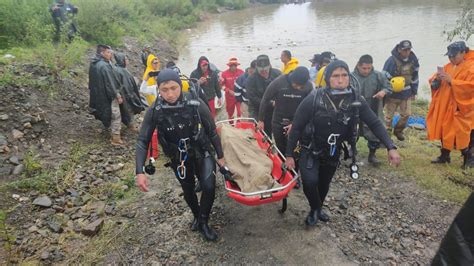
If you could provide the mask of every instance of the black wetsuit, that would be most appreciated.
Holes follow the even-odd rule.
[[[217,135],[215,123],[211,116],[209,109],[202,100],[192,100],[194,105],[188,104],[189,94],[183,94],[177,104],[172,108],[165,104],[169,108],[159,108],[161,99],[157,99],[154,105],[146,112],[138,138],[138,142],[136,148],[136,174],[144,173],[144,166],[147,156],[147,150],[154,130],[158,128],[159,142],[166,155],[171,161],[170,165],[182,187],[185,200],[192,211],[195,218],[201,218],[207,220],[211,211],[215,196],[215,159],[211,157],[214,149],[217,154],[218,159],[223,158],[223,152],[219,136]],[[181,139],[189,139],[188,157],[184,164],[186,168],[186,174],[184,179],[178,178],[177,168],[181,162],[178,146]],[[200,203],[198,201],[195,191],[195,174],[201,183],[202,193]],[[184,103],[184,106],[177,108],[175,107]],[[202,127],[198,126],[200,120]],[[195,106],[197,102],[200,106]]]
[[[316,90],[306,97],[299,106],[294,117],[286,151],[286,156],[294,157],[297,143],[299,141],[302,147],[299,166],[303,183],[303,189],[312,210],[320,210],[327,194],[329,190],[330,183],[339,163],[339,158],[343,141],[348,139],[352,133],[353,127],[353,112],[349,105],[354,102],[356,97],[353,93],[342,95],[334,96],[330,94],[329,89],[325,88]],[[360,119],[369,126],[372,131],[389,150],[395,147],[384,126],[370,108],[367,103],[362,97],[358,96],[362,106],[359,109]],[[336,142],[335,148],[331,157],[331,148],[328,142],[328,137],[332,134],[340,134]]]
[[[266,115],[267,108],[272,105],[271,101],[275,101],[275,105],[272,118],[272,132],[278,149],[283,153],[285,152],[287,144],[287,138],[284,127],[291,124],[295,113],[299,105],[303,100],[313,89],[312,84],[308,81],[301,90],[295,89],[291,86],[288,75],[282,75],[275,79],[268,87],[264,94],[258,115],[258,120],[263,122]]]
[[[263,96],[267,88],[271,82],[281,75],[281,71],[277,69],[271,68],[270,73],[268,79],[263,78],[257,71],[253,75],[249,76],[246,82],[246,87],[247,95],[249,100],[248,104],[249,110],[249,115],[253,118],[258,119],[260,106]],[[269,105],[264,113],[266,113],[264,118],[265,128],[264,130],[267,135],[271,137],[272,134],[271,125],[273,110],[273,106]]]

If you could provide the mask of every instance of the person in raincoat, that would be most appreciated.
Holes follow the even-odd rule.
[[[386,126],[390,133],[392,127],[392,123],[395,112],[398,110],[400,114],[400,118],[393,128],[393,133],[399,141],[404,141],[405,137],[403,131],[407,124],[409,117],[411,114],[411,101],[415,99],[417,94],[419,83],[418,77],[419,67],[418,58],[412,50],[412,43],[408,40],[403,40],[394,47],[391,52],[391,56],[387,59],[383,67],[383,71],[387,78],[392,81],[395,78],[402,77],[404,80],[404,85],[399,92],[394,86],[393,93],[385,98],[385,114]]]
[[[335,60],[336,60],[336,55],[331,52],[327,51],[322,53],[319,57],[319,61],[317,63],[319,68],[316,77],[315,83],[315,87],[318,88],[326,87],[326,83],[324,77],[325,70],[327,65],[328,65]]]
[[[121,122],[123,122],[128,125],[131,122],[130,117],[125,114],[121,116],[120,106],[124,101],[121,90],[121,84],[111,62],[113,54],[110,46],[104,45],[98,45],[97,47],[96,56],[91,60],[89,71],[89,90],[90,94],[89,107],[92,115],[97,119],[101,121],[106,128],[110,129],[111,133],[111,144],[115,146],[119,146],[124,144],[120,136]]]
[[[291,52],[287,50],[283,50],[280,57],[281,62],[284,64],[282,68],[282,74],[287,74],[289,73],[298,67],[299,63],[298,59],[292,57]]]
[[[234,112],[236,111],[238,119],[242,115],[241,110],[241,106],[240,102],[236,100],[236,95],[234,91],[235,86],[235,82],[240,75],[244,74],[244,71],[237,67],[240,65],[237,58],[232,57],[227,64],[229,68],[223,72],[222,71],[221,78],[221,83],[224,87],[225,94],[226,110],[228,114],[229,119],[234,119]]]
[[[72,40],[74,36],[77,32],[77,26],[76,22],[72,17],[78,13],[78,8],[64,0],[55,0],[53,4],[49,8],[55,26],[55,30],[54,41],[58,42],[60,39],[61,32],[63,28],[67,28],[68,32],[67,33],[68,40]]]
[[[114,56],[116,62],[115,69],[121,84],[121,92],[123,92],[124,102],[120,107],[121,111],[121,114],[126,114],[130,116],[130,122],[128,125],[129,129],[135,132],[138,132],[138,128],[134,121],[133,116],[134,114],[138,114],[145,110],[148,106],[144,103],[145,99],[140,95],[138,86],[136,83],[135,79],[127,69],[128,60],[125,54],[121,53],[115,53]]]
[[[447,54],[450,62],[443,67],[438,67],[438,71],[433,76],[430,80],[432,94],[432,98],[427,117],[428,140],[440,140],[442,144],[441,155],[431,162],[437,164],[450,162],[450,151],[454,149],[461,151],[464,158],[464,167],[474,167],[473,151],[474,145],[474,51],[470,50],[462,40],[449,45]]]
[[[212,117],[215,118],[216,114],[215,97],[219,98],[219,105],[222,97],[221,89],[219,85],[219,78],[218,71],[211,66],[207,57],[201,56],[198,61],[197,68],[191,73],[190,78],[198,80],[197,82],[204,91],[208,105],[211,111]]]
[[[376,114],[381,122],[384,123],[383,102],[384,97],[392,93],[391,85],[382,72],[374,70],[373,63],[373,58],[369,55],[362,55],[359,60],[356,67],[352,73],[358,80],[360,87],[360,94],[364,97],[372,111]],[[380,164],[380,162],[376,157],[376,150],[380,148],[380,141],[373,133],[366,124],[363,124],[361,128],[362,134],[367,140],[369,150],[368,161],[372,165],[376,166]]]
[[[157,73],[160,69],[160,61],[154,54],[149,54],[147,61],[147,67],[144,73],[142,83],[140,87],[140,91],[145,95],[148,105],[151,106],[155,100],[157,96],[157,88],[156,79]]]

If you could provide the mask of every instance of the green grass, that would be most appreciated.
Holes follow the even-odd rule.
[[[451,153],[452,160],[451,164],[443,165],[434,165],[429,162],[439,155],[439,147],[426,140],[426,132],[412,129],[408,129],[405,131],[407,138],[404,142],[395,142],[399,146],[399,150],[402,160],[401,165],[397,168],[389,166],[386,162],[386,150],[380,149],[377,154],[380,160],[384,162],[378,169],[382,175],[385,173],[394,173],[402,179],[413,180],[422,188],[426,190],[435,197],[439,199],[463,204],[474,188],[474,169],[465,170],[461,169],[462,161],[460,152],[456,151]],[[368,151],[365,139],[362,138],[358,143],[359,155],[359,160],[367,159]]]

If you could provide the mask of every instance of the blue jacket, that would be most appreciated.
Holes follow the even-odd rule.
[[[248,102],[246,87],[246,82],[249,76],[248,71],[247,69],[245,72],[245,73],[238,77],[234,84],[234,91],[237,102]]]
[[[407,60],[405,62],[400,56],[398,52],[398,45],[392,50],[391,55],[386,61],[383,68],[383,72],[389,80],[396,76],[405,76],[406,80],[406,85],[405,89],[400,92],[394,92],[387,97],[393,98],[400,99],[407,99],[414,95],[417,95],[419,80],[418,71],[419,73],[419,64],[418,59],[412,51]],[[405,67],[409,69],[408,73],[402,73]]]

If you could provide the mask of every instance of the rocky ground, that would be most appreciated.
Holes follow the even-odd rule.
[[[353,264],[428,264],[436,251],[441,239],[459,208],[457,205],[435,199],[426,193],[408,178],[404,178],[366,166],[362,167],[362,176],[357,182],[350,179],[345,165],[337,172],[326,204],[332,220],[310,229],[303,224],[309,207],[301,189],[290,192],[288,211],[283,215],[278,213],[279,203],[250,207],[242,206],[225,196],[222,179],[218,178],[217,195],[211,223],[221,236],[216,244],[205,242],[199,234],[189,230],[192,215],[185,205],[179,185],[168,168],[161,167],[165,162],[163,157],[157,162],[158,172],[151,179],[151,192],[141,193],[134,187],[133,166],[135,134],[125,131],[126,148],[111,148],[108,144],[108,136],[87,112],[88,95],[86,79],[79,74],[77,79],[66,81],[59,95],[52,99],[46,91],[30,87],[0,86],[0,179],[1,185],[0,206],[7,218],[0,220],[0,263],[36,262],[65,264],[78,263],[90,264],[100,262],[107,264],[203,263],[316,264],[336,265]],[[49,75],[47,69],[34,65],[17,64],[13,66],[19,74],[40,80]],[[129,39],[123,50],[132,58],[131,71],[138,77],[142,70],[139,60],[139,48],[137,42]],[[164,43],[158,43],[163,62],[173,58],[176,53]],[[82,71],[88,68],[84,63]]]

